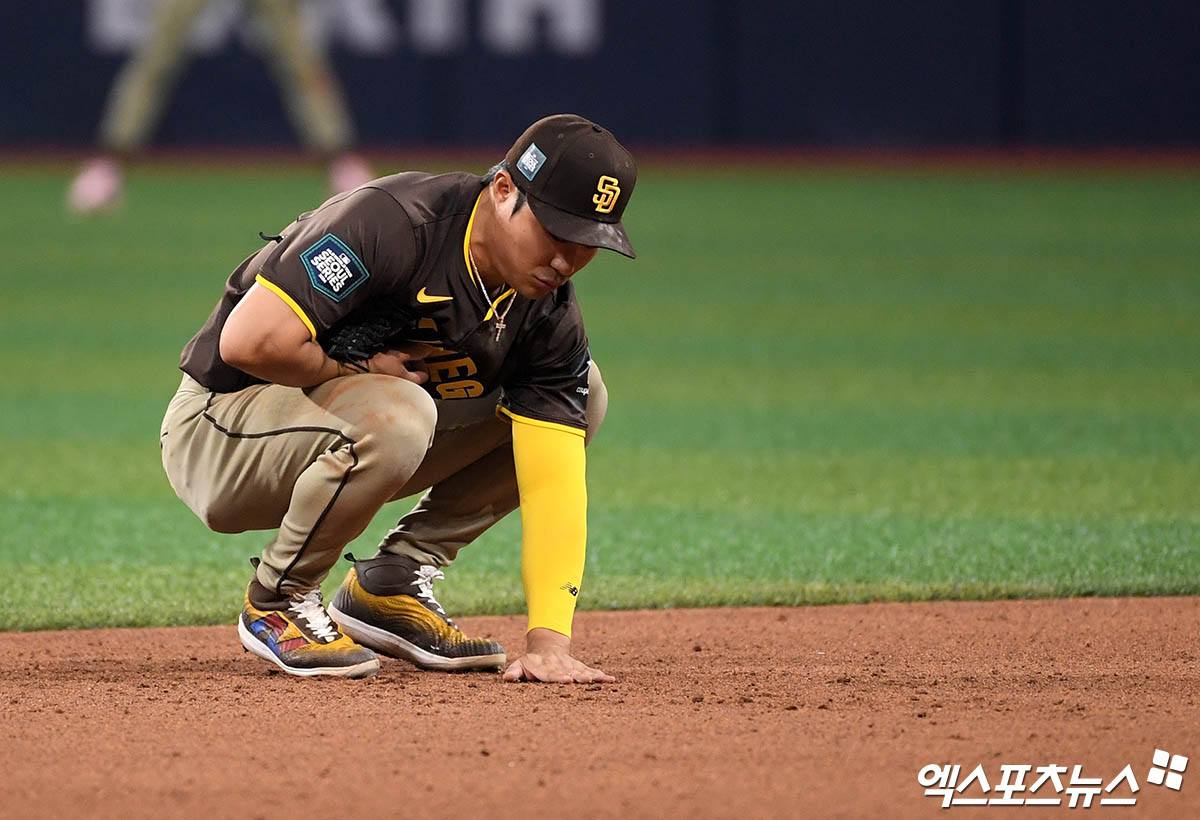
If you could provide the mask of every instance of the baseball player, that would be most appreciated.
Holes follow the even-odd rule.
[[[193,24],[212,0],[158,0],[150,34],[121,68],[107,100],[100,129],[101,154],[86,161],[67,190],[67,209],[80,214],[106,210],[119,200],[124,182],[123,164],[145,147],[189,55],[184,40]],[[327,165],[330,192],[342,192],[370,180],[372,174],[365,160],[350,149],[356,137],[347,104],[324,50],[311,44],[304,35],[301,9],[295,0],[254,0],[253,4],[269,35],[264,44],[266,59],[279,84],[288,111],[304,144],[324,159]]]
[[[303,214],[235,269],[208,321],[181,353],[184,378],[164,417],[161,434],[163,464],[175,492],[211,529],[221,532],[279,528],[254,564],[237,630],[244,648],[292,674],[362,677],[378,671],[376,651],[436,670],[503,668],[507,659],[499,643],[462,634],[437,601],[432,587],[459,550],[519,505],[522,517],[522,575],[529,614],[525,651],[504,669],[505,680],[597,682],[613,679],[572,656],[570,635],[586,552],[585,446],[604,418],[608,396],[589,349],[571,279],[602,247],[635,256],[621,219],[636,182],[636,164],[610,132],[577,115],[555,115],[532,124],[488,175],[404,173],[377,179]],[[423,498],[384,538],[375,557],[353,562],[328,611],[318,587],[349,542],[361,533],[384,503],[424,490]]]

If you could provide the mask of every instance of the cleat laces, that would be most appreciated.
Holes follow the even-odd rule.
[[[291,598],[288,609],[307,622],[309,629],[319,638],[328,643],[337,639],[338,633],[322,604],[322,594],[318,587],[305,594],[295,593]]]
[[[424,600],[436,610],[453,627],[453,622],[447,617],[444,609],[433,595],[432,585],[435,580],[441,580],[446,577],[442,571],[431,565],[422,565],[416,571],[416,578],[415,582],[418,589],[418,598]]]

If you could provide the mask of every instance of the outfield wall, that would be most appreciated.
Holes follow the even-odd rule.
[[[574,110],[604,122],[629,142],[695,146],[796,144],[810,146],[1199,145],[1200,126],[1200,4],[1194,0],[742,0],[304,0],[310,37],[330,48],[348,93],[365,144],[489,145],[547,111]],[[83,146],[92,141],[110,83],[125,54],[145,35],[153,0],[10,0],[0,4],[0,146]],[[269,74],[258,56],[258,32],[234,0],[214,0],[191,34],[195,59],[183,76],[155,140],[160,146],[292,144],[296,142]]]

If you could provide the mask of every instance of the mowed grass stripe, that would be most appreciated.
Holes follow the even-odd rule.
[[[1193,461],[1191,454],[1200,451],[1200,412],[1094,410],[1090,411],[921,407],[879,405],[746,407],[735,404],[694,406],[683,402],[656,404],[641,403],[612,410],[604,434],[613,436],[622,446],[637,449],[726,451],[820,454],[884,453],[941,456],[995,456],[1016,457],[1101,456]],[[686,423],[663,428],[663,422],[686,417]],[[605,458],[604,449],[598,446],[595,458]]]
[[[1121,458],[1090,455],[1058,455],[1054,457],[1007,457],[971,454],[936,456],[912,451],[799,453],[756,448],[711,451],[611,446],[593,454],[590,475],[592,497],[603,502],[639,506],[647,503],[685,509],[741,509],[951,514],[955,512],[1039,516],[1071,515],[1176,517],[1181,520],[1200,519],[1195,487],[1200,486],[1200,460],[1157,457]],[[147,442],[134,450],[124,443],[89,443],[82,448],[69,442],[29,443],[9,446],[0,461],[2,468],[27,471],[30,464],[53,463],[61,469],[38,471],[5,493],[5,499],[61,503],[71,498],[122,499],[169,499],[170,490],[157,459],[157,447]]]

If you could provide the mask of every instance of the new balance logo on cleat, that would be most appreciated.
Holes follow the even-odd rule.
[[[577,597],[578,593],[578,587],[573,585],[568,582],[561,586],[560,589],[569,592],[572,596]]]

